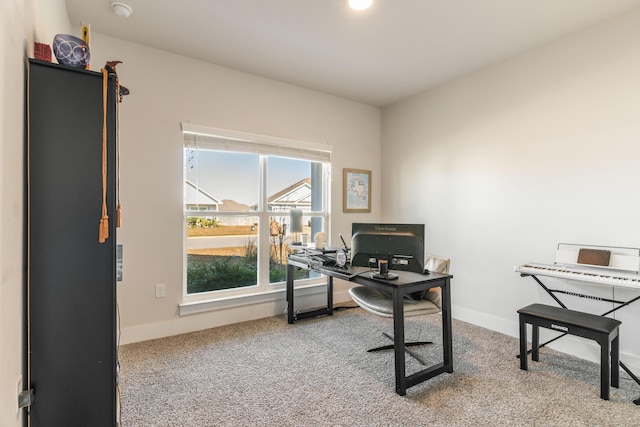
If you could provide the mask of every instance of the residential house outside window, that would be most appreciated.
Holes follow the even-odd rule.
[[[327,231],[329,220],[328,192],[330,179],[329,146],[225,130],[204,128],[183,122],[184,145],[185,291],[187,295],[209,293],[223,295],[268,292],[275,286],[283,286],[286,278],[287,255],[292,252],[292,241],[311,240],[316,232]],[[302,232],[290,233],[290,211],[297,208],[303,212]],[[309,272],[297,271],[296,279],[309,278]]]

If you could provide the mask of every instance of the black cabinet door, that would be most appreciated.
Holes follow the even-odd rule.
[[[115,208],[115,146],[116,100],[114,77],[110,78],[108,85],[107,204],[109,220],[109,239],[99,244],[99,224],[102,214],[103,180],[102,176],[103,78],[101,73],[73,69],[31,60],[28,65],[27,211],[27,259],[29,380],[35,396],[30,410],[31,426],[113,426],[116,422],[116,371]]]

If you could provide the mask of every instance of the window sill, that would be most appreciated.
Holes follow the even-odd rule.
[[[251,305],[271,302],[284,301],[286,297],[286,287],[280,288],[254,294],[247,294],[205,299],[194,301],[183,301],[179,306],[179,316],[184,316],[224,309],[234,308]],[[296,296],[305,296],[326,293],[326,282],[323,280],[314,283],[299,285],[295,287]]]

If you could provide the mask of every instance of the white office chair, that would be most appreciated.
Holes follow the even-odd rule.
[[[365,310],[373,314],[384,317],[393,317],[393,304],[391,295],[375,289],[363,286],[355,286],[349,290],[349,294],[356,304]],[[441,312],[441,302],[440,287],[436,287],[428,290],[420,295],[412,295],[412,299],[406,298],[404,301],[404,317],[410,317],[424,315],[435,314]],[[425,271],[449,274],[450,263],[450,259],[433,255],[427,255],[425,261]],[[417,342],[405,342],[405,351],[421,363],[421,365],[426,363],[407,347],[429,344],[433,342],[427,341],[419,341]],[[369,352],[391,349],[394,349],[394,345],[387,345],[367,350]],[[383,335],[393,341],[393,337],[383,331]]]

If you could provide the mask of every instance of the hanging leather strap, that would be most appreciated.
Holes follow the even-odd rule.
[[[117,186],[116,190],[117,194],[116,219],[116,227],[119,228],[121,227],[121,207],[119,195],[120,195],[120,108],[121,98],[118,98],[116,108],[117,108],[117,115],[116,113],[117,125],[116,144],[117,158],[116,162],[117,174],[116,178],[117,180]],[[120,96],[120,83],[118,78],[116,76],[116,81],[117,85],[116,92],[118,97]]]
[[[100,220],[99,235],[99,243],[104,243],[109,236],[109,229],[106,199],[107,187],[107,98],[108,72],[105,68],[101,69],[103,76],[103,122],[102,145],[102,216]]]

